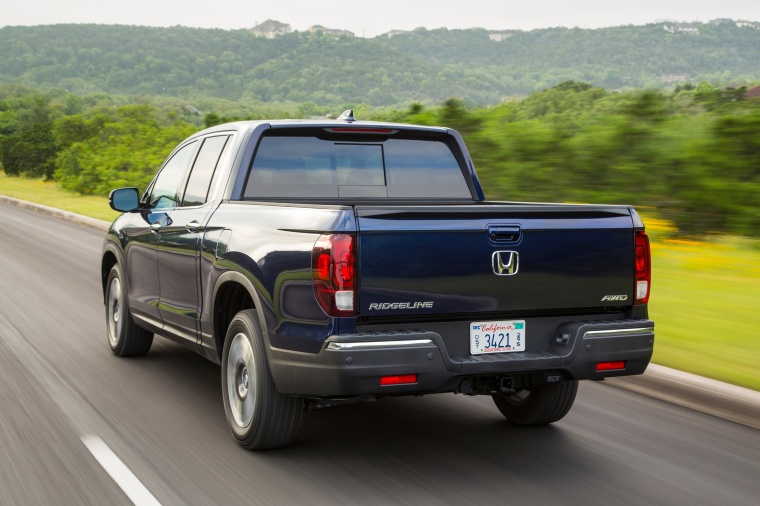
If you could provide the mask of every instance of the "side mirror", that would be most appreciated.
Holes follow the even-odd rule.
[[[127,188],[121,188],[111,191],[109,195],[109,205],[113,210],[123,212],[130,212],[139,208],[139,193],[137,187],[129,187]]]

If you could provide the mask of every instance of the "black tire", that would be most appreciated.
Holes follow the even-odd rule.
[[[123,281],[124,277],[119,264],[115,264],[110,271],[106,286],[105,298],[106,330],[110,348],[115,355],[122,357],[145,355],[149,351],[153,341],[153,333],[138,326],[132,319],[127,301],[125,287]]]
[[[555,422],[563,418],[570,410],[574,402],[578,388],[578,379],[561,383],[536,386],[529,390],[525,389],[518,391],[513,394],[493,394],[492,398],[500,411],[510,422],[519,425],[542,425]]]
[[[222,381],[224,406],[228,424],[233,435],[240,445],[249,450],[259,450],[283,447],[289,445],[295,438],[300,424],[303,408],[303,398],[280,394],[276,389],[267,361],[259,320],[255,310],[245,310],[238,313],[231,322],[225,338],[222,360]]]

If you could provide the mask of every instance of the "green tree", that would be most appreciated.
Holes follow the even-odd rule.
[[[7,119],[16,119],[15,124],[9,123],[6,129],[15,131],[0,137],[0,161],[6,174],[13,176],[23,175],[48,179],[54,174],[54,158],[59,149],[53,131],[52,112],[49,107],[47,99],[36,94],[31,100],[22,100],[23,107],[18,107],[13,115],[6,115]]]
[[[78,118],[60,124],[59,135],[74,138],[70,133],[72,124],[81,125],[76,129],[81,132],[88,132],[93,135],[80,137],[59,153],[56,159],[56,177],[64,188],[81,193],[106,195],[112,188],[123,186],[136,186],[145,188],[163,161],[180,141],[197,131],[196,126],[180,121],[171,119],[158,113],[153,107],[145,105],[123,107],[94,115],[90,118]]]

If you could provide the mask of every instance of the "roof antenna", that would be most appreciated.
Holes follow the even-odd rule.
[[[344,120],[349,122],[353,122],[355,121],[353,109],[349,109],[345,111],[336,119],[339,120]]]

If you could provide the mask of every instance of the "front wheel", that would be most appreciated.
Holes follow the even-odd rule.
[[[563,418],[570,410],[574,402],[578,388],[578,379],[561,383],[535,386],[530,389],[523,389],[511,394],[493,394],[492,397],[500,412],[512,423],[520,425],[542,425],[555,422]]]
[[[153,339],[153,333],[140,327],[133,321],[125,294],[124,277],[120,265],[116,263],[110,271],[106,286],[106,328],[109,345],[114,354],[120,357],[145,355],[151,347]]]
[[[233,435],[241,446],[251,450],[256,450],[283,447],[289,445],[296,436],[300,424],[303,408],[303,398],[284,395],[277,392],[268,365],[258,317],[254,310],[246,310],[238,313],[232,321],[226,334],[222,359],[222,381],[224,406],[228,424]]]

